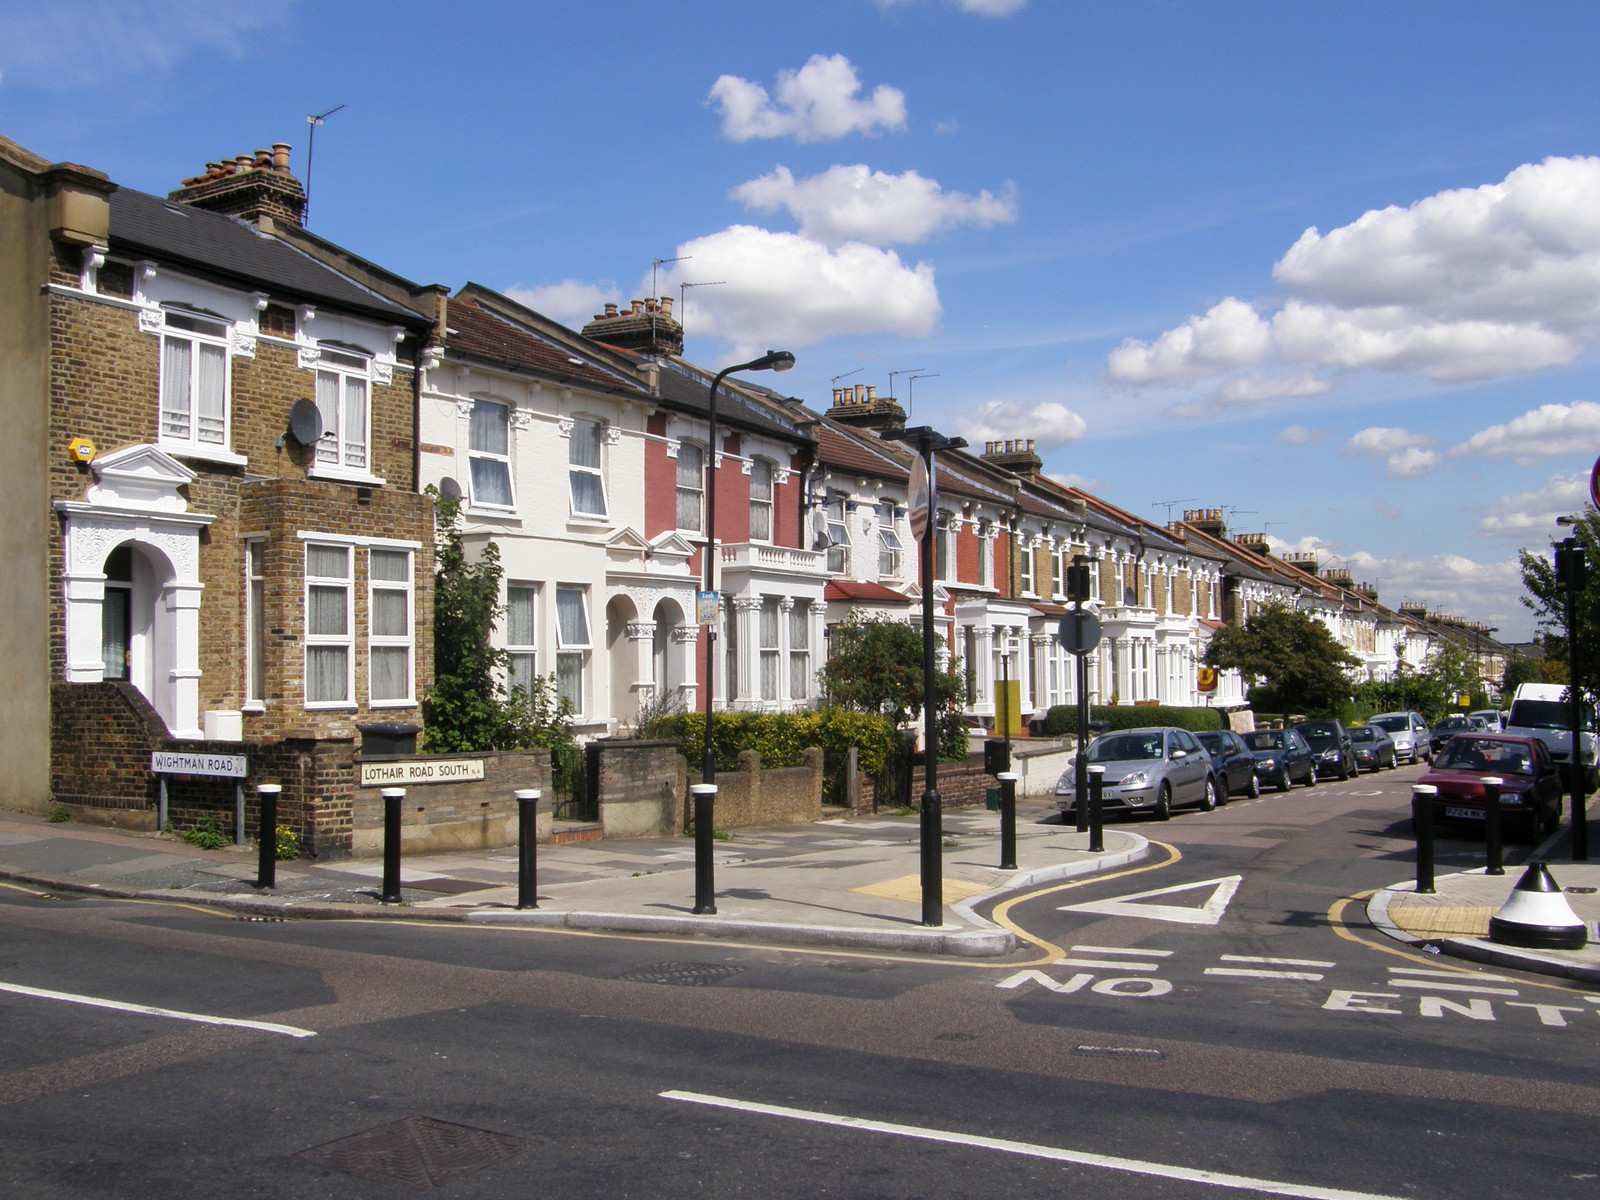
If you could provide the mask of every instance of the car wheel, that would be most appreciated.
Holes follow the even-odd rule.
[[[1282,776],[1277,785],[1279,792],[1286,792],[1290,791],[1293,785],[1292,773],[1288,764],[1284,764],[1282,771]]]
[[[1314,764],[1309,764],[1305,786],[1309,788],[1315,787],[1318,781],[1317,771]]]
[[[1207,812],[1214,811],[1218,804],[1216,783],[1213,777],[1208,775],[1200,804],[1201,810]]]
[[[1154,811],[1157,820],[1166,821],[1171,818],[1171,789],[1168,783],[1163,782],[1159,791]]]
[[[1259,798],[1261,792],[1260,781],[1253,771],[1252,771],[1247,792],[1248,797],[1252,799]]]

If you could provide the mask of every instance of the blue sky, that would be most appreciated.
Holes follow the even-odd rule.
[[[1549,545],[1554,515],[1579,509],[1600,441],[1595,345],[1600,336],[1599,6],[1586,3],[1073,3],[1055,0],[810,0],[806,3],[367,3],[195,0],[0,0],[0,132],[45,157],[93,165],[124,185],[164,194],[213,160],[288,141],[303,179],[308,116],[344,104],[317,132],[310,227],[418,282],[501,287],[567,322],[647,293],[657,258],[659,294],[684,297],[689,356],[714,367],[752,349],[790,348],[800,361],[783,385],[825,406],[834,376],[915,397],[911,418],[969,438],[1034,437],[1050,471],[1152,520],[1186,507],[1225,507],[1232,526],[1349,567],[1393,606],[1408,598],[1528,636],[1514,555]]]

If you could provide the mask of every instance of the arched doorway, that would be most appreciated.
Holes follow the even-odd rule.
[[[686,645],[681,630],[684,623],[684,612],[676,600],[662,599],[657,605],[653,614],[652,658],[657,706],[665,711],[678,711],[687,706],[683,688],[688,676],[685,659]]]
[[[179,716],[174,673],[177,667],[177,635],[168,593],[175,576],[171,562],[161,552],[131,541],[116,546],[107,556],[104,567],[105,583],[101,606],[101,657],[104,679],[129,681],[144,695],[172,730]]]
[[[649,664],[645,659],[643,647],[648,644],[649,631],[637,621],[637,609],[629,597],[620,594],[611,598],[606,607],[609,696],[609,710],[612,728],[637,724],[640,710],[640,697],[648,682],[645,671]]]

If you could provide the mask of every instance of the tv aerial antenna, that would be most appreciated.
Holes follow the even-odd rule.
[[[889,398],[894,400],[894,380],[897,375],[908,375],[925,370],[925,368],[913,368],[906,370],[892,371],[888,372],[889,386]]]
[[[689,282],[679,283],[680,293],[679,307],[680,311],[679,322],[680,326],[686,325],[687,310],[686,301],[686,293],[689,288],[726,285],[727,281],[703,281],[701,282]]]
[[[941,377],[939,373],[934,373],[930,374],[908,374],[908,397],[906,409],[908,418],[914,402],[914,383],[917,379],[934,378]]]
[[[1158,501],[1152,503],[1152,507],[1162,507],[1166,509],[1166,522],[1170,525],[1172,518],[1172,510],[1179,505],[1186,504],[1199,503],[1195,498],[1186,498],[1169,501]]]
[[[652,279],[651,296],[654,300],[658,295],[658,270],[660,266],[669,263],[687,260],[693,256],[680,256],[669,258],[656,258],[652,260]]]
[[[830,382],[831,386],[836,386],[840,380],[851,376],[865,370],[865,366],[830,377]]]
[[[309,226],[309,217],[315,132],[317,128],[325,123],[326,118],[347,107],[344,103],[318,114],[307,115],[306,120],[309,126],[306,169],[304,185],[305,202],[302,212],[302,225]]]

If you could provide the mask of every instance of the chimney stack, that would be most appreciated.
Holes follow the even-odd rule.
[[[906,417],[904,410],[895,399],[878,396],[875,385],[858,385],[835,388],[833,404],[826,414],[829,418],[852,427],[866,429],[877,433],[904,428]]]
[[[982,461],[1009,473],[1024,477],[1034,477],[1042,472],[1043,462],[1034,449],[1034,439],[1008,439],[1001,441],[986,442]]]
[[[581,329],[582,336],[625,350],[649,356],[670,357],[681,356],[684,346],[682,325],[672,316],[673,299],[668,297],[631,300],[628,311],[620,311],[618,304],[607,302],[603,311]]]
[[[168,194],[170,200],[258,224],[265,218],[301,225],[306,198],[301,184],[290,172],[290,144],[275,142],[270,149],[257,149],[255,153],[208,163],[205,175],[185,180],[181,188]]]

